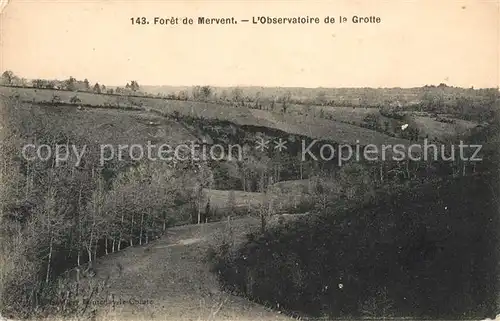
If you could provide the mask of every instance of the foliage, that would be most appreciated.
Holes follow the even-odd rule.
[[[73,77],[71,77],[65,81],[65,89],[69,91],[75,91],[76,89],[76,84],[77,80]]]
[[[90,264],[102,255],[120,250],[127,246],[146,243],[163,233],[170,225],[190,222],[195,186],[198,180],[204,180],[190,164],[178,164],[175,168],[163,163],[146,164],[129,161],[109,163],[104,168],[98,167],[99,151],[87,136],[80,136],[77,130],[66,130],[65,118],[60,119],[40,113],[35,106],[29,110],[19,109],[6,109],[1,129],[5,139],[1,147],[2,153],[0,175],[2,182],[0,190],[0,236],[1,246],[0,292],[0,309],[5,316],[26,317],[50,308],[57,294],[54,289],[65,271],[74,267]],[[56,166],[54,156],[44,161],[40,159],[29,160],[19,157],[18,147],[35,141],[39,144],[65,144],[79,146],[85,145],[89,148],[77,168],[74,154],[65,162]],[[74,294],[79,297],[87,294],[81,292]]]
[[[101,88],[99,84],[100,83],[96,83],[93,88],[93,92],[99,94],[101,93]]]
[[[233,254],[216,258],[214,268],[218,272],[225,287],[265,304],[282,306],[286,310],[300,311],[315,316],[326,314],[332,317],[399,317],[408,316],[422,318],[457,318],[466,313],[476,317],[493,314],[495,293],[497,233],[496,226],[498,222],[494,191],[490,190],[485,183],[486,177],[465,177],[458,180],[426,184],[408,191],[397,190],[390,193],[386,191],[369,204],[351,208],[331,207],[323,214],[306,222],[291,223],[284,227],[270,229],[260,237],[250,240],[237,250],[226,251]]]
[[[10,85],[12,84],[15,76],[13,72],[9,70],[7,70],[3,72],[1,76],[1,80],[3,84]]]

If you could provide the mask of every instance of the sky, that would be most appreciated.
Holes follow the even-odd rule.
[[[331,1],[293,0],[230,1],[224,0],[148,1],[124,0],[120,1],[104,0],[77,1],[11,0],[2,13],[0,19],[0,70],[11,70],[17,75],[28,78],[67,79],[71,76],[109,85],[122,85],[131,80],[136,80],[142,85],[280,86],[293,87],[413,87],[444,82],[449,85],[464,87],[497,87],[499,83],[500,36],[499,29],[500,10],[498,1],[420,0],[409,1],[393,0],[337,0]],[[238,20],[261,16],[284,17],[315,16],[321,19],[320,25],[259,25],[241,22],[236,25],[153,25],[154,17],[234,17]],[[350,19],[353,15],[381,17],[381,24],[353,24]],[[131,17],[148,17],[149,25],[131,25]],[[323,19],[327,16],[337,17],[336,24],[324,24]],[[347,23],[338,23],[340,15],[347,17]]]

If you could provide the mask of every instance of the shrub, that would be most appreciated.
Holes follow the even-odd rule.
[[[74,103],[80,103],[81,101],[81,99],[76,95],[72,96],[70,99],[70,103],[76,104]]]

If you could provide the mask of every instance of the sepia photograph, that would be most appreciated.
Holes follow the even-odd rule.
[[[28,1],[0,0],[0,321],[108,321],[427,320],[500,320],[500,4],[497,0],[331,1],[281,0],[158,0]]]

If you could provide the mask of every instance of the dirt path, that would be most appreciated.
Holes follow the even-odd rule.
[[[226,222],[171,228],[165,236],[145,246],[130,248],[103,258],[96,266],[97,277],[108,280],[108,288],[92,305],[97,308],[97,320],[235,320],[291,320],[276,311],[272,311],[243,298],[231,295],[220,290],[215,275],[209,271],[210,266],[204,256],[209,243],[218,232],[222,231]],[[256,225],[258,221],[251,219],[243,219],[232,223],[241,231]]]

